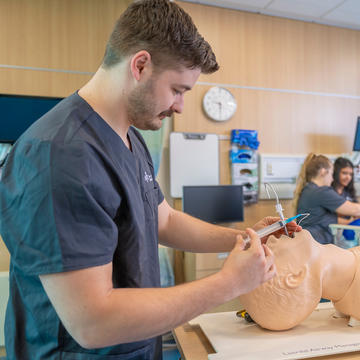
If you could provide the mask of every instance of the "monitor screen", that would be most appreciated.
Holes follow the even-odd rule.
[[[244,220],[243,209],[243,192],[242,185],[215,185],[211,186],[183,186],[183,211],[188,214],[205,221],[212,223],[238,222]]]
[[[357,122],[356,127],[354,140],[353,151],[360,151],[360,115],[357,119]]]
[[[63,98],[51,97],[47,97],[15,95],[0,94],[0,143],[14,143],[23,132],[33,123],[57,104]]]

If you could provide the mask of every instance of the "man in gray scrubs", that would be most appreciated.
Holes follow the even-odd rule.
[[[249,291],[274,276],[273,256],[253,230],[241,231],[211,225],[174,210],[168,205],[155,179],[151,158],[142,138],[136,128],[154,130],[161,128],[163,118],[182,111],[185,92],[193,87],[201,73],[212,73],[219,68],[209,44],[201,37],[189,16],[175,3],[166,0],[134,1],[117,22],[108,43],[103,63],[89,82],[84,87],[61,102],[29,128],[15,145],[6,162],[0,187],[1,234],[11,254],[10,277],[10,297],[6,318],[6,348],[9,359],[25,360],[68,359],[161,359],[160,335],[211,308]],[[222,270],[204,279],[169,288],[159,288],[158,242],[179,249],[198,252],[231,252]],[[267,217],[253,228],[258,229],[276,220]],[[245,236],[250,238],[250,248],[243,252]]]

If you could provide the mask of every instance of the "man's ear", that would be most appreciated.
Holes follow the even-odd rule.
[[[130,69],[133,76],[138,82],[146,73],[151,72],[151,65],[152,65],[150,53],[145,50],[141,50],[133,55],[130,62]]]
[[[297,288],[298,287],[302,284],[308,273],[308,265],[306,264],[302,266],[297,273],[289,273],[285,278],[285,284],[288,288],[293,289]]]

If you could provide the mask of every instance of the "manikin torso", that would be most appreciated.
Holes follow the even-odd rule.
[[[337,301],[333,301],[334,306],[337,311],[343,314],[350,316],[360,322],[360,246],[349,249],[354,255],[356,260],[356,269],[355,274],[353,280],[350,285],[350,286],[344,295],[341,299]]]

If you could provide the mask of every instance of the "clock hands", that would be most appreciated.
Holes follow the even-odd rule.
[[[219,120],[222,120],[222,102],[220,101],[215,102],[219,105]]]
[[[204,110],[207,116],[212,119],[218,121],[224,121],[230,119],[236,110],[237,105],[236,101],[231,92],[224,88],[218,87],[213,87],[208,90],[203,99],[203,104]]]

